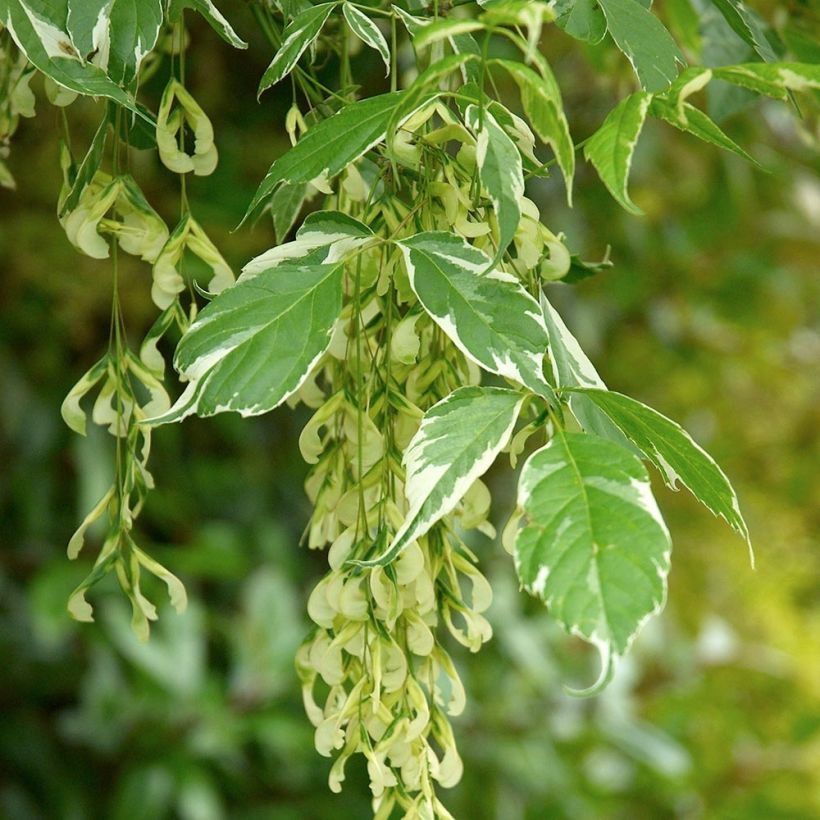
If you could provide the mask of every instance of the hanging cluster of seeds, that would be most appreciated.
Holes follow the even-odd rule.
[[[96,393],[90,417],[116,440],[112,483],[69,541],[69,557],[78,557],[90,524],[103,519],[106,533],[91,572],[68,600],[74,618],[92,620],[87,590],[113,570],[132,605],[134,629],[144,639],[157,612],[140,590],[144,570],[163,580],[178,611],[186,605],[183,585],[136,544],[134,525],[154,480],[147,468],[153,428],[231,410],[247,416],[302,402],[314,412],[298,441],[309,470],[305,488],[313,509],[303,540],[307,548],[327,550],[328,569],[306,601],[313,628],[297,652],[296,666],[318,753],[331,759],[329,788],[340,792],[349,760],[365,758],[376,817],[450,818],[437,790],[457,784],[463,771],[450,720],[466,708],[455,646],[475,652],[491,637],[491,589],[469,544],[475,530],[493,539],[490,490],[481,478],[503,451],[513,467],[534,439],[519,476],[517,506],[502,535],[523,588],[541,600],[567,631],[597,647],[601,676],[584,694],[600,690],[644,622],[664,605],[670,558],[670,535],[653,497],[644,461],[652,464],[671,487],[683,486],[748,541],[734,491],[719,466],[676,424],[640,402],[609,390],[545,295],[550,281],[576,282],[610,264],[589,265],[568,251],[561,232],[548,228],[526,188],[528,180],[559,175],[570,205],[577,153],[550,61],[538,50],[544,25],[555,23],[572,37],[595,43],[608,34],[634,67],[639,88],[616,105],[597,131],[583,141],[583,153],[618,203],[636,213],[626,185],[635,146],[648,116],[749,158],[691,99],[714,79],[779,99],[820,88],[820,69],[801,63],[777,63],[745,16],[742,35],[765,61],[717,68],[691,67],[660,19],[641,3],[601,0],[596,4],[482,0],[475,3],[266,0],[249,6],[274,52],[258,93],[288,80],[294,100],[283,124],[293,146],[272,163],[245,217],[269,215],[278,242],[235,274],[188,205],[186,178],[212,174],[219,159],[212,122],[186,86],[184,8],[189,7],[235,48],[247,47],[211,0],[149,0],[136,4],[8,0],[0,6],[0,185],[14,184],[4,160],[19,118],[35,113],[29,79],[39,69],[53,104],[66,107],[79,94],[107,98],[105,113],[85,156],[78,162],[64,141],[58,219],[73,247],[96,260],[110,260],[113,290],[109,346],[62,404],[70,428],[85,434],[84,397]],[[129,142],[137,127],[180,183],[180,216],[169,223],[150,205],[129,168]],[[160,314],[138,348],[130,347],[118,294],[120,253],[136,256],[146,265],[146,290]],[[361,49],[371,49],[387,69],[383,92],[364,97],[354,72]],[[169,331],[182,334],[172,360],[182,388],[172,404],[162,347]],[[136,97],[145,80],[161,70],[168,74],[155,114]],[[336,66],[333,88],[316,65]]]

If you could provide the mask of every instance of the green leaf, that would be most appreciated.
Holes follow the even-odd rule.
[[[515,236],[521,216],[520,201],[524,194],[524,185],[521,156],[518,149],[490,112],[471,105],[466,108],[465,123],[477,134],[476,156],[481,184],[492,202],[494,214],[498,224],[499,242],[492,264],[497,264]]]
[[[481,49],[476,40],[470,33],[454,34],[448,39],[455,54],[471,54],[475,59],[465,64],[462,68],[462,76],[465,83],[473,83],[477,85],[481,83],[482,70],[480,65],[481,53]]]
[[[723,149],[728,150],[748,161],[760,167],[756,160],[738,145],[712,120],[705,113],[688,103],[684,102],[678,108],[666,100],[656,98],[651,103],[648,113],[667,122],[680,130],[693,135],[704,141]]]
[[[409,510],[404,522],[383,554],[365,565],[383,565],[392,561],[412,542],[423,536],[440,519],[451,512],[476,480],[488,470],[498,454],[508,443],[525,397],[522,393],[509,389],[486,387],[464,387],[455,391],[432,407],[426,414],[419,429],[407,447],[403,459],[406,470],[405,492],[409,503]]]
[[[712,68],[713,78],[723,80],[748,90],[786,101],[790,91],[813,91],[820,90],[820,66],[806,63],[784,62],[780,63],[752,63]]]
[[[364,43],[378,52],[383,59],[388,76],[390,72],[390,54],[388,45],[382,33],[373,21],[360,10],[346,1],[343,5],[343,14],[352,32]]]
[[[333,264],[344,258],[346,254],[373,240],[374,235],[370,228],[347,214],[337,211],[318,211],[307,216],[300,227],[293,241],[277,245],[248,262],[243,269],[242,280],[287,262],[306,263],[306,257],[310,254],[310,264]]]
[[[441,18],[422,27],[413,37],[414,48],[421,49],[439,41],[472,32],[481,30],[485,27],[480,21],[463,18]]]
[[[388,121],[403,98],[404,92],[393,92],[367,98],[349,104],[332,116],[311,127],[295,146],[274,162],[257,190],[245,216],[243,222],[280,183],[305,183],[323,176],[331,178],[341,172],[347,165],[360,157],[384,138]]]
[[[598,0],[606,19],[608,30],[618,47],[630,61],[645,91],[656,92],[666,89],[678,73],[678,63],[685,65],[685,58],[672,37],[658,18],[637,0]]]
[[[746,7],[741,0],[712,0],[726,21],[736,34],[745,42],[752,47],[761,59],[767,62],[775,62],[777,57],[766,36],[765,27],[755,13]]]
[[[607,29],[606,18],[597,0],[559,0],[556,3],[557,25],[574,38],[593,44],[599,43],[605,36]]]
[[[304,183],[291,184],[285,183],[275,190],[271,198],[271,211],[274,230],[277,243],[282,244],[295,223],[303,206],[308,185]]]
[[[542,292],[541,297],[541,306],[549,337],[550,360],[555,384],[560,388],[590,387],[606,390],[606,386],[595,368],[563,321]],[[570,409],[584,430],[610,440],[637,453],[618,427],[584,393],[574,392],[569,395]]]
[[[552,148],[565,180],[568,203],[572,202],[572,184],[575,167],[575,149],[564,112],[559,88],[546,61],[542,62],[548,74],[539,74],[521,62],[497,59],[492,62],[503,67],[512,77],[519,87],[524,110],[533,128],[543,142],[549,144]]]
[[[426,18],[416,16],[411,14],[393,3],[391,9],[403,23],[411,37],[415,37],[425,26],[429,25],[432,21]]]
[[[555,400],[554,392],[543,376],[543,360],[549,339],[538,304],[524,289],[515,277],[500,270],[494,270],[488,257],[458,236],[443,232],[427,232],[397,242],[403,254],[411,286],[425,310],[464,354],[486,370],[522,384],[551,402]]]
[[[56,0],[53,6],[47,5],[41,0],[35,5],[19,0],[7,0],[3,22],[17,45],[35,67],[62,86],[82,94],[107,97],[143,117],[145,113],[136,103],[133,97],[111,80],[101,68],[89,62],[84,62],[66,31],[67,1]]]
[[[163,20],[163,0],[73,0],[68,0],[67,30],[79,52],[84,55],[94,51],[107,55],[106,63],[101,66],[115,83],[124,87],[131,86],[136,79],[142,59],[155,47]]]
[[[193,413],[206,416],[233,410],[244,416],[258,415],[277,407],[298,389],[329,346],[331,331],[341,311],[343,264],[331,265],[285,265],[263,272],[224,291],[206,306],[178,344],[173,365],[189,384],[174,406],[162,416],[148,420],[152,426],[179,421]]]
[[[675,490],[679,481],[705,506],[715,515],[721,517],[750,544],[748,529],[740,511],[737,497],[726,475],[708,453],[700,447],[680,425],[640,402],[619,393],[603,390],[574,388],[573,392],[586,396],[601,409],[659,470],[668,486]]]
[[[647,618],[661,610],[665,602],[671,549],[670,536],[656,504],[644,466],[636,456],[612,442],[591,434],[558,433],[547,445],[530,456],[522,470],[518,490],[518,505],[525,517],[525,526],[516,534],[514,554],[516,569],[523,588],[546,603],[551,613],[567,631],[595,645],[602,656],[601,677],[591,688],[575,694],[594,694],[610,680],[616,658],[623,655]]]
[[[584,149],[585,158],[593,164],[602,180],[613,196],[625,209],[635,214],[643,213],[630,199],[627,188],[628,178],[634,150],[644,124],[652,96],[645,92],[636,92],[622,101],[609,114],[599,130],[589,138]]]
[[[83,191],[93,178],[100,166],[102,159],[108,132],[109,119],[107,110],[93,138],[90,146],[76,173],[69,191],[60,207],[59,216],[63,216],[76,208]]]
[[[566,275],[559,281],[563,284],[575,284],[612,268],[613,264],[609,258],[609,248],[607,248],[607,252],[602,260],[598,262],[592,262],[584,260],[578,255],[572,253],[570,261],[570,268]]]
[[[224,40],[235,48],[244,49],[248,49],[248,43],[239,37],[228,21],[220,12],[212,0],[185,0],[185,4],[199,13],[208,23],[215,32]]]
[[[312,7],[301,13],[288,24],[283,33],[283,41],[270,64],[264,73],[259,85],[257,96],[261,95],[266,89],[278,82],[291,72],[304,52],[316,39],[336,4],[332,3],[324,3]]]

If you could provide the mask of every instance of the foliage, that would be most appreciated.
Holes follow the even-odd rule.
[[[210,120],[185,86],[184,31],[180,17],[165,39],[171,71],[156,117],[155,146],[164,165],[182,176],[180,223],[170,232],[126,169],[140,119],[155,119],[132,97],[137,71],[159,72],[164,52],[122,49],[114,4],[101,12],[106,22],[94,61],[72,31],[70,3],[63,20],[14,1],[4,14],[16,44],[42,72],[76,92],[106,95],[123,107],[109,109],[85,159],[77,166],[64,147],[60,219],[73,245],[93,258],[111,257],[115,288],[109,350],[65,399],[64,417],[80,433],[86,426],[80,400],[101,384],[91,417],[117,441],[114,478],[70,542],[69,556],[77,556],[87,527],[107,517],[107,533],[95,566],[68,601],[75,618],[91,619],[85,592],[112,569],[132,603],[132,625],[143,638],[157,612],[141,590],[143,569],[166,582],[175,606],[184,607],[185,593],[175,576],[136,545],[132,531],[154,482],[147,468],[152,425],[232,409],[251,416],[296,401],[316,410],[299,439],[305,460],[314,465],[305,484],[313,509],[306,541],[312,548],[329,544],[330,572],[311,594],[307,609],[317,628],[296,654],[317,749],[325,755],[340,750],[329,775],[332,790],[340,789],[346,760],[357,750],[366,756],[376,815],[388,817],[396,802],[411,816],[448,815],[432,785],[455,785],[462,767],[448,718],[464,709],[464,688],[441,634],[445,631],[475,652],[491,633],[484,614],[492,594],[462,533],[473,528],[489,533],[489,492],[481,477],[502,448],[517,458],[531,435],[546,435],[549,442],[526,461],[519,486],[519,511],[507,531],[522,583],[545,600],[564,627],[599,646],[604,660],[602,683],[645,619],[665,599],[669,539],[638,456],[642,455],[748,538],[733,490],[715,462],[677,425],[638,402],[608,391],[543,293],[541,284],[568,276],[572,262],[561,236],[544,227],[523,183],[548,174],[527,121],[503,105],[492,69],[503,66],[521,88],[524,113],[555,155],[571,192],[573,164],[560,94],[550,68],[535,47],[553,9],[541,3],[482,3],[471,17],[332,4],[286,4],[279,15],[259,6],[257,20],[278,47],[259,92],[291,73],[309,108],[304,114],[294,102],[286,121],[296,144],[272,164],[245,216],[271,209],[280,244],[249,262],[239,281],[190,211],[184,174],[210,175],[218,158]],[[648,114],[728,149],[743,153],[707,115],[686,100],[715,80],[785,100],[818,88],[817,67],[794,61],[687,70],[673,81],[678,48],[649,49],[646,38],[673,43],[657,17],[634,1],[603,6],[604,27],[633,64],[643,88],[619,103],[585,145],[585,154],[617,200],[633,211],[626,180]],[[130,350],[118,289],[120,250],[152,264],[154,302],[161,312],[137,351]],[[384,58],[378,21],[389,22],[391,91],[354,100],[347,28]],[[173,363],[189,385],[173,408],[164,389],[165,363],[157,343],[176,325],[183,334]],[[399,22],[410,32],[418,75],[398,91]],[[324,193],[324,209],[308,219],[291,242],[283,242],[304,201]],[[339,60],[339,91],[329,91],[306,56]],[[194,5],[224,34],[233,31],[209,4]],[[112,174],[100,170],[110,125],[113,129]],[[653,579],[644,601],[622,593],[646,577]],[[506,387],[478,387],[480,369],[505,381]],[[507,41],[525,62],[491,57]],[[652,568],[633,577],[633,562],[646,550]],[[646,538],[639,549],[632,534],[639,518]],[[148,16],[135,27],[156,38]]]

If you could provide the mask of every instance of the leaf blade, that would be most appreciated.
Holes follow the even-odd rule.
[[[344,2],[342,7],[345,19],[353,33],[364,43],[378,52],[384,62],[387,76],[390,72],[390,54],[388,45],[382,33],[372,20],[360,10],[348,2]]]
[[[258,415],[277,407],[298,389],[329,346],[331,331],[341,310],[343,265],[284,265],[261,273],[222,292],[207,305],[181,340],[174,357],[174,365],[180,374],[189,379],[189,385],[172,408],[162,416],[147,420],[152,426],[179,421],[194,412],[203,417],[226,411],[239,412],[242,416]]]
[[[632,398],[616,392],[585,388],[571,388],[573,392],[582,393],[598,406],[659,470],[668,486],[676,490],[678,481],[689,490],[695,498],[715,515],[721,517],[750,545],[749,532],[740,510],[736,494],[727,476],[710,455],[678,424],[657,411]]]
[[[670,536],[651,493],[648,476],[639,458],[612,442],[588,434],[558,433],[546,446],[532,454],[523,467],[518,488],[518,505],[527,521],[516,536],[514,554],[517,573],[524,588],[544,602],[565,630],[595,645],[602,657],[602,674],[592,687],[577,694],[594,694],[610,680],[615,659],[624,654],[645,621],[664,606],[671,550]]]
[[[524,194],[524,183],[521,156],[515,144],[488,110],[482,112],[475,106],[470,105],[465,112],[465,121],[476,135],[476,161],[478,165],[480,180],[492,203],[498,225],[499,241],[493,264],[497,264],[515,236],[521,216],[520,201]]]
[[[432,407],[426,414],[419,429],[407,447],[403,460],[407,471],[405,490],[410,508],[404,522],[383,554],[365,565],[384,565],[395,559],[405,547],[425,534],[444,516],[450,513],[475,481],[489,469],[498,454],[508,443],[525,397],[520,392],[503,388],[485,387],[464,387],[458,389]]]
[[[678,63],[686,65],[685,58],[672,37],[661,21],[637,0],[598,0],[605,17],[608,30],[615,43],[631,63],[644,91],[657,92],[666,89],[678,73]]]
[[[265,177],[260,184],[244,217],[243,222],[253,213],[260,204],[281,182],[292,183],[308,182],[323,175],[331,178],[384,139],[388,121],[403,98],[404,92],[398,91],[363,99],[349,104],[332,116],[311,127],[295,145],[271,165]]]
[[[261,78],[257,93],[258,98],[267,89],[281,80],[293,70],[301,56],[316,39],[336,4],[332,2],[310,7],[295,17],[283,31],[283,41]]]
[[[637,215],[643,214],[641,210],[630,198],[627,186],[634,151],[646,118],[652,96],[645,92],[636,92],[623,100],[609,114],[602,125],[588,141],[584,149],[585,158],[595,167],[600,177],[614,198],[628,211]]]
[[[492,268],[490,258],[456,235],[442,232],[428,232],[399,241],[412,287],[426,311],[464,354],[488,371],[514,380],[551,402],[555,401],[554,391],[543,376],[543,359],[549,339],[537,302],[526,292],[515,277]]]

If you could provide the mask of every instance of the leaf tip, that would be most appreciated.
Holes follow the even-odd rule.
[[[577,689],[564,685],[563,689],[566,694],[578,698],[587,698],[595,696],[601,693],[608,685],[611,681],[614,675],[615,659],[616,656],[612,653],[610,643],[602,641],[594,641],[595,645],[599,652],[601,660],[601,670],[599,676],[595,682],[589,686],[581,689]]]

